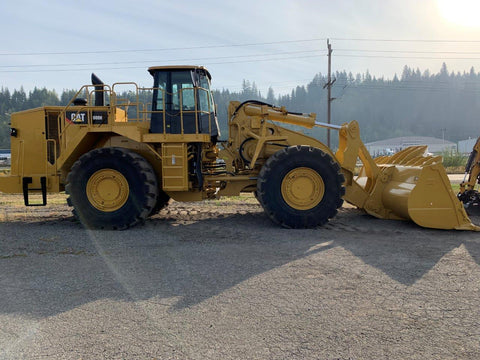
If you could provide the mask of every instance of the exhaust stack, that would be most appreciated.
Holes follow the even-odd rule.
[[[91,79],[92,85],[96,86],[95,87],[95,106],[104,106],[104,83],[93,73],[92,72]]]

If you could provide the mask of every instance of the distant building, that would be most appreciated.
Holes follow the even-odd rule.
[[[410,146],[427,145],[427,151],[431,153],[440,153],[444,151],[453,151],[457,150],[457,144],[446,140],[428,137],[413,136],[415,137],[400,137],[367,143],[365,145],[372,156],[389,155],[404,149]]]
[[[11,164],[11,154],[9,149],[0,149],[0,166],[10,166]]]
[[[470,139],[458,141],[458,152],[464,154],[468,154],[472,151],[475,144],[477,140],[477,138],[470,138]]]

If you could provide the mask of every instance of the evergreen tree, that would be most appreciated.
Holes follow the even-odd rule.
[[[354,74],[343,71],[334,73],[336,81],[332,87],[332,95],[335,99],[332,103],[332,122],[337,125],[356,119],[360,124],[361,135],[364,143],[399,136],[431,136],[441,138],[442,134],[441,129],[446,129],[445,138],[454,142],[471,137],[480,137],[480,74],[472,67],[469,71],[462,73],[450,73],[444,62],[437,74],[427,70],[422,73],[419,68],[414,70],[405,64],[400,79],[396,74],[392,80],[373,77],[368,70],[363,74]],[[240,91],[234,92],[227,89],[213,91],[217,107],[217,113],[223,140],[227,138],[228,130],[228,119],[227,108],[230,101],[258,100],[284,107],[291,111],[308,113],[316,112],[318,121],[326,122],[327,91],[324,87],[327,81],[326,77],[319,72],[307,85],[295,87],[289,94],[275,96],[273,89],[269,87],[265,99],[260,93],[255,82],[243,80]],[[68,104],[76,94],[77,90],[64,90],[59,97],[54,91],[36,88],[27,94],[23,88],[11,91],[3,86],[0,90],[0,148],[8,148],[10,139],[9,126],[11,113],[39,106]],[[302,130],[326,143],[326,131],[320,129]],[[151,102],[151,92],[145,91],[139,94],[139,100],[147,103]],[[135,94],[127,92],[119,95],[133,103],[137,101]],[[332,135],[333,147],[335,147],[336,136]],[[136,110],[132,107],[129,111],[129,116]]]

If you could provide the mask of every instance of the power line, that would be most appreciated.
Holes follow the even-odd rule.
[[[138,52],[151,52],[174,51],[184,50],[207,49],[238,47],[259,46],[283,44],[313,42],[326,41],[328,38],[312,38],[310,39],[287,40],[279,41],[248,43],[212,45],[202,45],[186,47],[158,48],[136,49],[95,50],[87,51],[63,51],[41,52],[20,52],[0,53],[0,56],[30,56],[53,55],[68,55],[91,54],[127,53]],[[342,41],[384,42],[399,42],[422,43],[480,43],[480,40],[431,39],[386,39],[364,38],[330,38],[331,40]]]
[[[377,50],[357,49],[335,49],[336,53],[338,51],[360,52],[386,53],[404,53],[425,54],[480,54],[480,52],[474,52],[452,51],[426,51],[404,50]]]
[[[52,67],[75,66],[81,66],[104,65],[116,65],[125,64],[148,63],[157,63],[160,61],[158,59],[154,60],[131,61],[111,62],[82,63],[45,64],[9,65],[0,65],[0,68],[17,68],[40,67]],[[307,51],[295,51],[272,53],[268,53],[247,55],[243,55],[216,57],[193,58],[173,59],[167,60],[163,60],[160,62],[171,62],[192,61],[196,61],[218,59],[243,58],[253,57],[287,55],[293,54],[312,53],[319,52],[322,50],[309,50]]]
[[[150,52],[173,51],[185,50],[206,49],[237,47],[259,46],[268,45],[308,42],[323,41],[327,39],[315,38],[312,39],[294,40],[290,40],[269,42],[249,43],[231,44],[199,46],[185,47],[142,49],[130,49],[108,50],[84,51],[73,51],[51,52],[39,52],[17,53],[0,53],[0,56],[26,56],[49,55],[66,55],[89,54],[97,54],[120,53],[143,52]]]
[[[210,62],[206,63],[207,66],[214,65],[227,64],[250,63],[264,62],[269,61],[290,60],[294,60],[306,58],[312,58],[320,56],[318,55],[304,55],[306,56],[285,57],[266,59],[243,60],[237,61]],[[88,69],[39,69],[37,70],[0,70],[0,73],[10,73],[45,72],[60,72],[81,71],[90,70]],[[121,66],[119,67],[97,68],[95,70],[108,70],[131,69],[143,69],[143,66]]]
[[[243,58],[267,56],[274,56],[294,54],[300,54],[320,52],[320,54],[308,56],[275,58],[269,59],[255,59],[243,61],[214,62],[209,64],[226,64],[250,62],[257,62],[283,60],[314,57],[328,55],[318,50],[307,50],[303,51],[298,51],[271,53],[216,57],[192,58],[173,59],[161,60],[164,63],[188,61],[192,62],[219,59]],[[44,67],[85,66],[111,65],[134,64],[148,63],[150,64],[159,63],[158,59],[154,60],[129,61],[115,62],[76,63],[44,64],[10,65],[0,65],[0,68],[21,68]],[[343,54],[337,54],[338,57],[365,58],[407,59],[445,60],[480,60],[480,57],[442,57],[420,56],[402,56],[380,55],[365,55]],[[80,71],[85,69],[54,69],[50,70],[44,69],[38,70],[10,70],[0,71],[1,73],[12,72],[36,72],[59,71]],[[403,51],[359,50],[339,49],[335,51],[352,51],[396,53],[403,53]],[[443,53],[439,52],[405,51],[405,53]],[[448,53],[469,54],[480,54],[480,52],[450,52]],[[143,68],[142,67],[116,67],[110,69],[120,69]],[[100,70],[107,70],[111,68],[103,68]]]
[[[450,39],[452,40],[444,39],[391,39],[359,38],[330,38],[331,40],[342,41],[354,41],[377,42],[400,42],[423,43],[480,43],[480,40],[460,40]]]
[[[339,54],[335,56],[341,57],[345,57],[368,58],[379,58],[402,59],[417,59],[440,60],[480,60],[480,58],[478,57],[439,57],[417,56],[398,56],[376,55],[361,55],[343,54]]]

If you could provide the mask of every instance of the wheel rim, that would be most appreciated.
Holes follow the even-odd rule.
[[[94,173],[89,179],[86,186],[86,191],[87,197],[91,205],[97,209],[106,212],[112,212],[121,208],[127,201],[129,194],[129,189],[128,182],[124,176],[118,171],[111,169],[101,169]]]
[[[308,210],[313,208],[319,204],[324,196],[325,188],[324,182],[321,176],[313,169],[305,167],[300,167],[290,171],[284,178],[282,181],[281,188],[282,196],[286,203],[291,207],[298,210]]]

